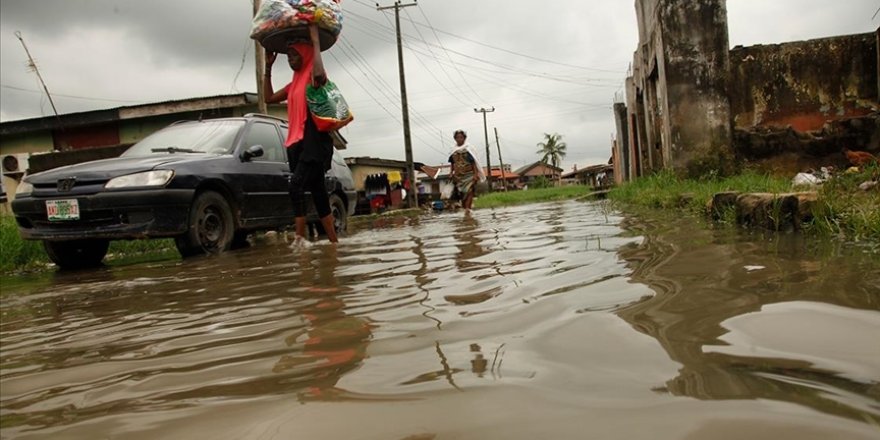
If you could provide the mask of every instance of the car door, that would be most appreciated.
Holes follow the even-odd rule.
[[[292,210],[288,187],[290,172],[280,132],[277,125],[271,122],[255,121],[248,128],[242,140],[240,151],[244,151],[253,146],[260,145],[264,152],[263,156],[250,159],[242,164],[242,175],[240,180],[244,197],[241,217],[248,227],[271,226],[279,222],[290,222],[289,214]]]

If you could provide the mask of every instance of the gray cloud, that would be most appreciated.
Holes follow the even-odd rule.
[[[512,2],[508,0],[422,0],[417,7],[405,8],[402,17],[406,45],[405,58],[416,161],[443,163],[454,129],[464,128],[479,151],[484,151],[482,118],[472,108],[493,105],[497,110],[488,116],[493,162],[497,162],[492,128],[498,127],[506,161],[516,166],[537,160],[536,146],[545,132],[562,134],[570,149],[565,168],[608,161],[610,142],[614,128],[610,107],[638,43],[633,1],[607,0],[584,2],[549,0],[541,2]],[[252,41],[248,39],[253,5],[247,0],[138,1],[128,0],[2,0],[0,14],[0,121],[50,115],[50,108],[26,62],[24,51],[12,32],[21,30],[62,112],[74,112],[165,100],[255,90]],[[377,12],[371,0],[343,0],[343,10],[347,12],[342,41],[324,56],[328,71],[347,96],[357,119],[343,134],[352,142],[346,155],[404,158],[396,55],[391,12]],[[731,44],[769,43],[875,30],[877,22],[869,19],[877,9],[876,1],[786,0],[782,1],[737,0],[728,2]],[[276,88],[292,73],[282,62],[274,68]]]

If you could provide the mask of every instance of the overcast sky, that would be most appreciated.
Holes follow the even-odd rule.
[[[499,131],[503,160],[515,168],[538,160],[536,144],[548,133],[559,133],[568,147],[564,169],[607,162],[614,128],[611,106],[622,85],[638,39],[633,0],[545,1],[477,0],[420,0],[417,6],[401,9],[405,48],[404,54],[415,160],[432,164],[445,163],[455,129],[464,128],[479,152],[485,151],[482,117],[474,108],[496,108],[487,117],[493,164],[498,162],[493,127]],[[252,10],[251,0],[1,0],[0,5],[0,122],[52,115],[51,108],[15,32],[20,31],[61,114],[188,98],[256,91],[253,42],[249,38]],[[357,119],[342,132],[350,143],[344,155],[405,159],[392,11],[377,12],[373,0],[342,0],[345,17],[341,40],[324,55],[328,73],[349,101]],[[729,0],[728,7],[730,46],[781,42],[874,31],[880,25],[879,0]],[[276,89],[282,87],[291,74],[285,62],[278,62],[273,72]]]

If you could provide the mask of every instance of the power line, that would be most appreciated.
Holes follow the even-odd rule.
[[[124,100],[105,98],[99,98],[87,97],[72,95],[53,93],[53,96],[58,97],[63,97],[68,98],[94,101],[111,102],[130,103],[141,102],[134,100]],[[37,90],[33,90],[4,84],[0,84],[0,87],[8,89],[26,92],[31,93],[43,94],[44,93]]]
[[[485,81],[503,88],[512,89],[516,90],[522,93],[542,99],[548,99],[547,96],[527,91],[521,88],[515,87],[508,83],[504,84],[500,83],[494,78],[483,76],[482,77]],[[604,88],[613,87],[617,87],[617,85],[609,86],[603,86],[593,85],[576,82],[575,84],[582,87]],[[501,72],[496,70],[470,66],[470,68],[478,70],[487,71],[493,73],[499,73],[506,74],[506,72]],[[561,98],[556,98],[555,101],[579,104],[581,103]],[[425,55],[424,53],[408,45],[408,50]],[[445,61],[437,59],[438,62],[443,63]],[[472,76],[478,76],[476,73]]]
[[[603,69],[564,63],[552,60],[537,57],[492,45],[487,44],[473,39],[449,32],[434,28],[430,23],[427,24],[416,22],[410,19],[412,24],[418,26],[428,27],[437,32],[457,38],[488,48],[540,62],[574,68],[582,70],[600,72],[620,74],[620,72],[613,70]],[[362,0],[353,0],[358,3],[370,7],[369,4]]]
[[[330,52],[331,56],[355,82],[360,88],[364,90],[366,94],[384,110],[392,119],[397,120],[395,115],[389,110],[377,99],[373,96],[369,89],[362,84],[348,69],[336,56],[334,52]],[[344,56],[346,54],[343,52]]]
[[[239,68],[235,75],[234,75],[230,89],[230,91],[238,91],[237,86],[236,88],[237,81],[239,77],[245,66],[246,58],[248,54],[250,49],[251,43],[250,41],[246,41],[244,50],[242,54],[241,61]]]
[[[343,63],[336,57],[335,53],[330,52],[330,55],[340,66],[371,99],[377,104],[398,124],[402,125],[402,122],[378,99],[371,93],[370,88],[361,83]],[[343,48],[342,54],[348,58],[368,81],[370,80],[370,75],[356,60],[344,50],[345,46],[341,44],[340,48]],[[433,147],[430,143],[416,133],[415,137],[417,138],[427,146],[441,154],[446,154],[441,151]],[[381,88],[377,88],[381,93],[385,94]],[[390,99],[391,102],[396,104],[395,99]],[[388,99],[387,94],[384,98]]]
[[[462,73],[458,66],[454,62],[449,54],[449,52],[445,46],[439,38],[435,29],[431,25],[431,29],[435,37],[449,60],[453,65],[455,69],[459,74],[465,84],[471,91],[480,101],[485,102],[485,101],[471,86],[467,79]],[[422,8],[419,9],[426,21],[430,22],[427,16]],[[419,27],[416,27],[417,32]],[[415,22],[411,20],[411,22]],[[427,47],[427,40],[426,45]]]
[[[395,95],[392,88],[351,43],[344,41],[342,46],[343,52],[355,65],[369,82],[371,76],[379,82],[379,86],[378,90],[394,105],[398,108],[402,108],[399,102],[399,95]],[[430,121],[414,109],[410,109],[414,117],[414,122],[419,125],[424,124],[436,129]],[[354,56],[348,54],[344,50],[351,50]],[[387,90],[382,88],[383,83]]]
[[[441,87],[451,96],[465,106],[471,105],[461,99],[444,85],[431,69],[422,61],[417,52],[413,51],[417,58],[423,66]],[[456,87],[459,93],[462,93],[455,82],[448,73],[441,63],[436,58],[430,48],[431,47],[426,46],[432,58],[434,58],[438,65],[448,78]],[[423,43],[428,43],[427,42],[421,32],[416,27],[419,37]],[[404,12],[409,16],[408,10]]]
[[[561,82],[571,83],[580,85],[584,85],[585,82],[602,81],[602,79],[587,78],[585,79],[577,79],[540,72],[533,72],[496,62],[488,61],[482,59],[465,53],[449,49],[442,45],[424,42],[425,46],[431,46],[440,48],[444,50],[449,58],[451,65],[457,69],[460,63],[457,63],[449,57],[449,52],[464,58],[468,59],[494,67],[500,68],[516,74],[529,76]],[[349,14],[361,19],[369,21],[377,26],[388,29],[382,24],[353,12],[349,12]],[[496,73],[507,74],[507,72],[501,71],[494,69],[482,68],[474,66],[468,66],[472,68],[490,71]],[[463,74],[459,71],[459,73],[467,86],[467,81]],[[413,47],[407,47],[411,50],[415,50]],[[617,83],[613,86],[617,88]],[[403,34],[411,38],[411,36]]]

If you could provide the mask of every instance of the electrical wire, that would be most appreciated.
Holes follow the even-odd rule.
[[[427,65],[422,60],[417,54],[416,57],[423,66],[440,86],[451,96],[465,106],[469,106],[470,104],[464,101],[457,95],[447,88]],[[437,62],[437,64],[446,75],[449,80],[456,86],[458,93],[462,93],[456,82],[451,77],[441,63]],[[428,44],[421,32],[416,27],[420,40],[426,44]],[[436,57],[431,50],[429,46],[426,46],[432,58],[436,61]],[[406,14],[409,15],[409,12],[405,10]]]
[[[560,82],[582,85],[586,83],[602,81],[610,81],[610,79],[596,79],[598,78],[574,79],[568,77],[555,75],[551,75],[546,73],[529,71],[501,63],[484,60],[455,50],[447,49],[443,46],[437,45],[432,43],[422,42],[427,46],[442,48],[446,54],[452,53],[464,58],[496,68],[469,66],[454,61],[450,57],[450,64],[457,69],[461,66],[477,69],[500,74],[515,74],[528,76]],[[349,11],[349,15],[353,16],[394,32],[393,25],[388,27],[365,16],[355,13]],[[419,40],[402,32],[409,39],[417,41]],[[466,78],[459,69],[459,73],[462,77],[464,82],[467,84]],[[412,46],[406,46],[411,50],[415,50]],[[439,59],[429,54],[427,55],[439,60]],[[600,85],[596,85],[596,87],[607,87]],[[617,87],[616,81],[613,87]],[[505,69],[499,71],[497,68]],[[351,20],[351,22],[356,22],[356,20]]]
[[[247,56],[250,50],[250,47],[253,45],[249,39],[247,39],[245,45],[242,55],[240,65],[238,70],[234,76],[230,88],[230,92],[235,91],[239,91],[236,85],[239,77],[244,68]]]
[[[413,25],[431,28],[436,33],[440,33],[488,48],[502,52],[526,58],[531,60],[588,71],[611,73],[619,74],[619,71],[577,65],[541,58],[484,43],[480,41],[476,40],[453,33],[435,28],[430,23],[426,24],[410,20]],[[363,0],[352,0],[371,9],[374,7]],[[425,18],[427,22],[427,16]]]
[[[343,52],[353,63],[358,70],[370,81],[372,75],[372,82],[378,82],[381,86],[377,88],[382,94],[399,108],[402,109],[401,105],[396,103],[400,100],[399,95],[395,94],[392,88],[360,53],[350,42],[344,41],[342,46]],[[432,130],[440,130],[435,126],[426,118],[413,108],[408,109],[412,116],[412,122],[423,127],[428,126]],[[349,49],[354,55],[344,52]],[[388,90],[392,90],[389,95]]]
[[[452,59],[448,51],[443,43],[437,35],[437,34],[432,25],[431,29],[435,38],[451,63],[457,72],[464,83],[473,94],[478,98],[480,102],[486,102],[471,86],[467,79]],[[429,21],[423,9],[419,6],[419,10],[424,18]],[[427,41],[423,39],[426,43],[426,47],[430,47],[427,43]],[[421,36],[421,34],[417,27],[414,28],[417,30]],[[413,22],[411,18],[410,16],[410,21]]]
[[[135,100],[124,100],[105,98],[97,98],[87,97],[72,95],[53,93],[53,96],[84,100],[106,102],[133,103],[142,102]],[[4,84],[0,84],[0,87],[8,89],[26,92],[31,93],[44,94],[41,91],[28,89]]]

